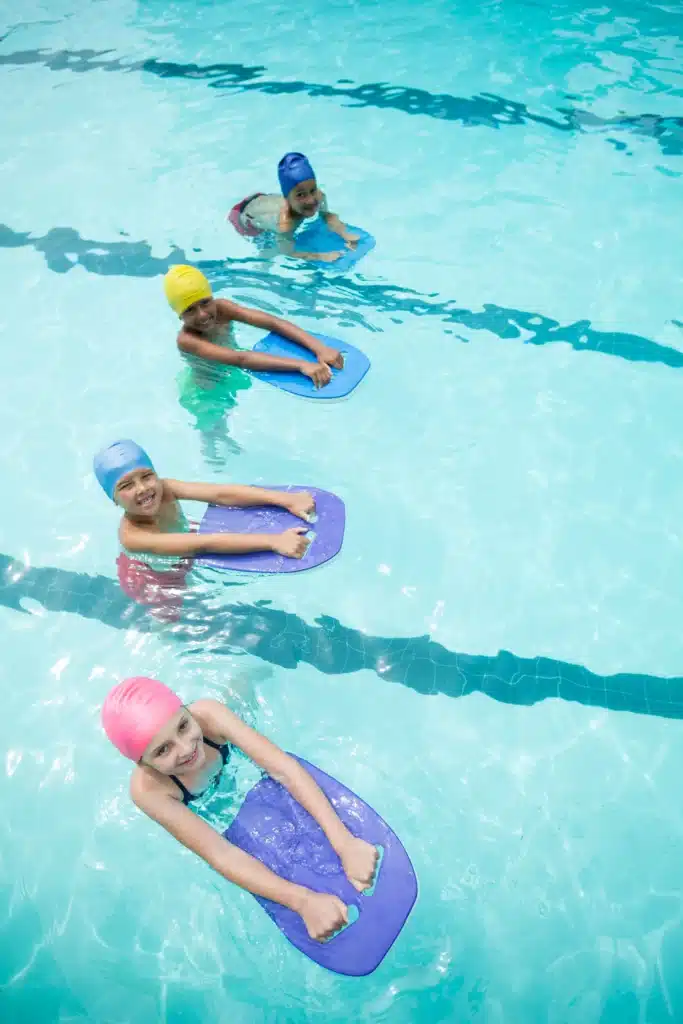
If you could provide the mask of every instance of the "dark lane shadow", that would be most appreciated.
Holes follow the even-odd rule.
[[[565,107],[557,109],[567,120],[572,129],[583,132],[603,132],[613,130],[621,131],[642,137],[654,139],[658,144],[663,154],[670,156],[679,156],[683,154],[683,117],[649,114],[629,115],[624,112],[610,118],[604,118],[589,111],[571,107]],[[618,150],[625,151],[625,142],[607,138]]]
[[[672,368],[683,368],[683,352],[630,332],[596,330],[588,319],[565,325],[540,313],[486,303],[478,312],[459,306],[455,300],[439,300],[437,296],[389,284],[373,283],[357,275],[327,277],[322,271],[307,269],[291,277],[278,274],[260,257],[219,260],[200,260],[195,249],[189,256],[183,249],[172,246],[168,256],[161,258],[152,255],[151,246],[145,241],[122,241],[104,242],[83,238],[71,228],[53,228],[43,236],[17,232],[0,223],[0,248],[32,247],[43,255],[50,270],[64,274],[79,265],[93,274],[150,278],[163,275],[173,263],[193,262],[205,272],[215,290],[226,288],[237,301],[241,300],[240,289],[246,289],[245,302],[253,301],[252,292],[256,290],[262,293],[262,308],[282,313],[272,301],[275,297],[289,304],[287,314],[292,317],[303,315],[323,321],[333,321],[340,327],[361,327],[370,331],[378,331],[369,318],[375,311],[389,316],[398,324],[408,317],[434,317],[441,322],[489,332],[505,340],[523,339],[524,343],[538,345],[565,342],[578,352],[591,351],[635,362],[661,363]],[[470,340],[451,331],[461,343]]]
[[[370,282],[354,276],[332,281],[318,271],[312,271],[310,279],[289,280],[273,274],[267,275],[267,291],[290,302],[301,299],[301,307],[293,311],[315,316],[310,307],[310,294],[315,293],[317,303],[324,303],[324,318],[335,317],[335,306],[342,300],[353,307],[353,315],[356,322],[362,308],[390,315],[395,323],[403,323],[406,317],[432,316],[445,323],[457,324],[472,330],[485,330],[503,339],[518,339],[524,335],[524,343],[539,345],[561,342],[567,343],[576,351],[592,351],[636,362],[658,362],[673,368],[683,367],[683,352],[630,332],[596,330],[588,319],[565,324],[539,313],[485,303],[481,311],[473,311],[458,305],[455,300],[439,301],[436,295],[427,295],[409,288]],[[258,283],[251,271],[243,276],[230,262],[201,261],[197,262],[211,280],[214,288],[234,288],[240,285],[258,287]],[[467,343],[469,339],[455,335],[458,340]],[[348,312],[340,313],[337,308],[336,315],[348,317]]]
[[[261,65],[249,66],[238,63],[219,63],[204,65],[149,59],[132,63],[114,55],[114,50],[53,51],[44,48],[0,54],[0,66],[17,67],[39,64],[52,71],[82,73],[93,70],[130,73],[139,72],[165,79],[181,79],[205,82],[212,89],[231,92],[257,91],[269,95],[305,95],[348,101],[355,106],[397,110],[403,113],[459,123],[464,126],[485,126],[494,129],[533,122],[564,132],[576,131],[564,113],[559,120],[530,112],[525,104],[511,101],[492,93],[483,93],[470,97],[436,94],[418,88],[394,86],[381,82],[356,85],[350,79],[341,79],[334,85],[296,80],[283,81],[267,78],[267,67]]]
[[[323,613],[312,624],[265,601],[252,604],[238,602],[226,605],[209,617],[197,605],[185,620],[164,631],[168,641],[185,647],[185,653],[196,653],[198,647],[214,656],[248,653],[281,668],[294,669],[303,662],[330,676],[366,670],[425,695],[443,694],[454,699],[478,691],[500,702],[528,706],[553,697],[590,706],[677,719],[683,717],[683,677],[668,678],[639,674],[598,675],[581,666],[548,658],[521,658],[504,650],[493,656],[464,654],[450,650],[426,637],[375,637],[356,630]],[[26,599],[38,602],[45,610],[78,615],[116,629],[134,628],[145,633],[165,630],[142,608],[128,599],[113,579],[50,567],[27,568],[6,554],[0,554],[0,605],[21,614],[30,614],[21,605]]]
[[[94,240],[80,238],[79,232],[67,227],[51,228],[44,236],[15,232],[6,225],[0,223],[0,248],[18,248],[28,246],[33,248],[44,256],[48,268],[55,273],[65,273],[79,266],[91,273],[104,276],[155,277],[165,274],[171,265],[189,260],[184,251],[173,246],[168,256],[162,259],[153,256],[151,246],[145,241],[112,241],[104,243]],[[121,231],[121,236],[125,238],[125,232]]]
[[[351,79],[339,79],[335,84],[269,79],[264,65],[249,66],[238,63],[218,63],[206,65],[149,59],[135,62],[116,57],[113,50],[54,51],[47,49],[29,49],[0,55],[0,66],[17,67],[39,64],[55,72],[83,73],[93,70],[113,72],[150,74],[160,78],[201,81],[213,89],[234,93],[254,91],[270,95],[305,95],[343,101],[342,105],[398,111],[410,115],[420,115],[469,127],[483,126],[495,130],[505,127],[537,124],[557,132],[572,134],[605,128],[653,138],[666,155],[683,155],[683,118],[647,114],[604,119],[574,106],[557,108],[557,118],[531,112],[526,105],[489,92],[484,92],[468,97],[432,93],[421,88],[396,86],[383,82],[356,85]]]

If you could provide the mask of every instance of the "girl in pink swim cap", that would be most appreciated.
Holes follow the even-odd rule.
[[[256,859],[231,844],[205,820],[193,812],[192,805],[201,798],[203,803],[212,795],[233,747],[237,747],[269,775],[278,780],[317,822],[338,855],[348,880],[360,892],[372,885],[377,863],[377,849],[350,833],[312,777],[297,762],[216,700],[203,699],[184,707],[179,697],[160,681],[136,676],[115,686],[106,697],[101,713],[105,734],[124,756],[135,762],[130,784],[130,795],[137,806],[224,877],[254,894],[284,905],[300,915],[312,940],[323,941],[348,922],[348,909],[337,896],[315,892],[281,878]]]

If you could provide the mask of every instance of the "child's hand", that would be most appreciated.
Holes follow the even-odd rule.
[[[342,369],[344,365],[344,359],[341,352],[329,346],[323,345],[317,353],[317,357],[319,361],[323,362],[336,369]]]
[[[305,536],[308,531],[306,527],[295,527],[287,530],[280,534],[274,536],[272,543],[272,549],[275,553],[280,554],[286,557],[301,559],[306,552],[310,543],[307,537]]]
[[[355,250],[357,248],[357,244],[360,239],[360,235],[348,233],[343,236],[347,249]]]
[[[345,904],[337,897],[329,894],[318,893],[308,889],[302,899],[298,911],[312,940],[323,941],[348,923],[348,910]]]
[[[357,890],[361,892],[370,887],[374,879],[378,858],[377,849],[372,845],[358,838],[351,836],[339,855],[345,873],[349,881]]]
[[[309,377],[313,382],[316,388],[324,386],[330,382],[331,378],[331,371],[326,363],[321,361],[316,362],[302,361],[299,368],[301,373]]]
[[[287,496],[284,506],[293,514],[304,520],[308,520],[315,510],[315,501],[311,494],[304,492],[297,492]]]

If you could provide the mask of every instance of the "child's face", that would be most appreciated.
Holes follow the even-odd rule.
[[[182,315],[182,319],[185,326],[190,329],[201,333],[209,331],[217,325],[217,305],[215,299],[212,297],[198,301],[186,309]]]
[[[295,186],[288,195],[288,203],[295,214],[302,217],[311,217],[315,215],[320,207],[321,199],[321,194],[319,190],[315,179],[309,179]]]
[[[128,472],[117,482],[114,492],[114,499],[128,514],[137,518],[153,518],[158,514],[163,496],[163,484],[154,471],[145,467]]]
[[[146,749],[141,759],[145,763],[165,775],[181,775],[192,772],[203,765],[206,758],[202,730],[187,708],[181,708],[156,735]]]

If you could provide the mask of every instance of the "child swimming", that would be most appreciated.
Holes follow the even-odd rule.
[[[336,214],[329,211],[325,194],[318,187],[315,174],[309,160],[302,153],[290,152],[279,161],[278,176],[282,195],[257,193],[245,199],[231,211],[229,218],[240,233],[253,237],[266,233],[271,233],[276,236],[280,251],[290,256],[310,261],[333,262],[343,255],[343,250],[319,253],[299,251],[295,248],[294,233],[304,220],[319,215],[324,221],[328,229],[339,236],[346,249],[355,249],[360,237],[349,230]]]
[[[297,372],[310,378],[317,388],[326,385],[331,379],[331,367],[341,369],[344,364],[342,354],[289,322],[260,311],[239,305],[225,299],[214,299],[209,281],[201,271],[189,265],[177,265],[170,268],[164,279],[165,294],[170,305],[183,321],[183,325],[177,337],[177,345],[201,380],[212,363],[258,371]],[[315,354],[316,362],[276,356],[258,352],[242,351],[234,347],[233,322],[238,322],[279,334]]]
[[[105,493],[125,511],[118,532],[124,552],[142,556],[145,563],[153,568],[155,556],[170,556],[177,559],[187,558],[204,553],[244,553],[271,551],[290,558],[302,558],[308,548],[307,527],[294,527],[280,533],[248,534],[221,533],[215,534],[192,533],[179,502],[187,500],[230,506],[274,505],[284,508],[305,521],[314,512],[314,499],[306,492],[284,493],[243,485],[190,483],[159,478],[147,453],[133,440],[120,440],[100,451],[94,458],[94,472]]]
[[[288,907],[300,915],[312,940],[323,941],[348,922],[348,909],[338,897],[310,890],[285,880],[228,841],[191,808],[201,798],[201,811],[213,792],[235,746],[268,774],[282,784],[322,829],[339,858],[348,880],[360,893],[372,885],[377,865],[377,849],[349,832],[310,774],[296,761],[220,703],[206,698],[184,707],[179,697],[160,681],[143,677],[127,679],[110,690],[102,708],[102,724],[107,737],[123,755],[136,763],[130,782],[130,795],[135,805],[225,878],[252,893]]]

